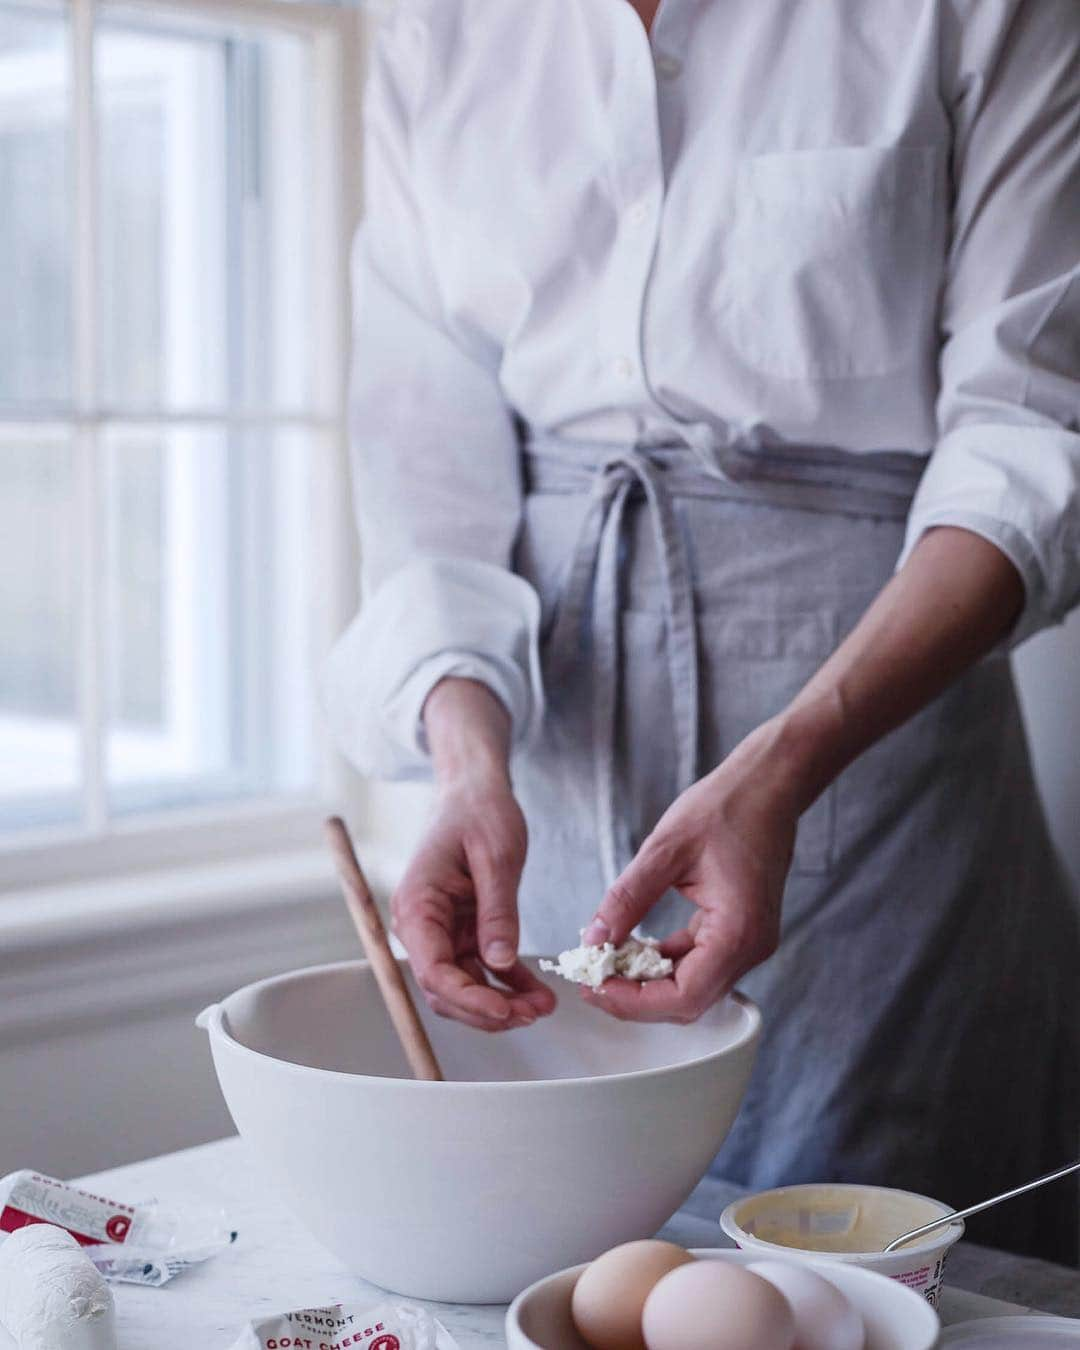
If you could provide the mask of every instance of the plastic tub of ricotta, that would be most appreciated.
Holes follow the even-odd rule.
[[[742,1249],[770,1255],[842,1262],[889,1276],[924,1296],[932,1306],[939,1300],[947,1253],[963,1234],[964,1224],[959,1220],[888,1255],[882,1249],[898,1236],[949,1214],[953,1208],[924,1195],[897,1189],[838,1183],[793,1185],[746,1196],[730,1204],[719,1217],[722,1229]]]

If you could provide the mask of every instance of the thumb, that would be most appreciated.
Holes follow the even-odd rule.
[[[477,944],[483,960],[489,968],[499,971],[511,968],[516,963],[519,934],[518,923],[517,890],[524,861],[512,848],[476,850],[469,859],[474,881],[477,916]]]
[[[588,945],[600,945],[609,941],[618,946],[627,939],[632,931],[673,882],[673,862],[668,850],[649,845],[648,839],[635,857],[608,890],[593,920],[584,932],[583,941]]]

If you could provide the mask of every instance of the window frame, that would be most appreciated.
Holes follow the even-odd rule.
[[[77,719],[81,736],[80,820],[0,836],[0,890],[19,890],[211,861],[230,861],[314,843],[327,801],[348,795],[349,784],[343,764],[324,735],[317,736],[315,786],[307,796],[247,797],[110,818],[107,813],[103,711],[105,571],[104,505],[106,432],[122,426],[216,427],[230,434],[254,429],[305,430],[313,437],[311,508],[321,527],[311,532],[311,617],[315,650],[326,650],[356,607],[355,546],[348,504],[345,400],[349,351],[348,253],[360,206],[360,157],[345,150],[360,143],[360,87],[368,29],[358,9],[304,0],[123,0],[124,9],[164,20],[189,17],[296,34],[308,39],[313,63],[312,196],[310,246],[314,260],[312,322],[314,388],[309,412],[229,406],[121,410],[104,404],[99,377],[99,322],[98,135],[94,99],[95,20],[101,0],[63,0],[57,8],[68,16],[72,169],[69,208],[72,225],[72,397],[70,405],[0,409],[0,428],[50,431],[69,437],[75,463],[81,569],[78,590]]]

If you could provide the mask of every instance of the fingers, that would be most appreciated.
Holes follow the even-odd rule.
[[[487,839],[466,845],[469,867],[476,893],[477,943],[485,964],[500,974],[513,968],[517,959],[519,932],[517,901],[517,890],[524,861],[524,851],[514,839],[505,838],[496,840]]]
[[[676,962],[688,954],[694,945],[694,937],[689,929],[684,929],[671,934],[661,942],[659,951],[661,955]]]
[[[440,1014],[484,1030],[504,1030],[528,1025],[551,1012],[556,1004],[553,993],[517,961],[518,927],[516,890],[525,855],[524,818],[503,813],[486,820],[483,827],[472,832],[444,831],[417,855],[393,900],[394,929],[408,950],[413,971],[429,1005]],[[487,980],[490,969],[507,988],[495,988]],[[482,964],[475,948],[485,953]]]
[[[586,990],[584,996],[591,1005],[621,1020],[688,1024],[696,1020],[732,989],[739,978],[768,953],[748,929],[721,922],[710,923],[707,917],[701,924],[690,949],[677,962],[672,976],[666,979],[639,983],[622,979],[608,980],[599,991]],[[688,931],[675,935],[681,944]]]
[[[524,965],[519,962],[511,970],[497,973],[499,980],[506,984],[524,999],[527,1004],[540,1016],[547,1016],[555,1010],[557,999],[555,992]],[[519,1000],[515,998],[514,1005],[518,1004]]]
[[[452,1017],[460,1013],[470,1017],[479,1018],[491,1024],[490,1029],[500,1029],[514,1014],[510,999],[450,960],[433,964],[416,975],[431,1006],[437,1001],[446,1007]]]
[[[701,911],[696,911],[691,917],[686,928],[671,934],[661,942],[660,949],[661,955],[677,962],[693,948],[703,917]]]
[[[497,1023],[487,1018],[478,1017],[464,1012],[459,1008],[446,1003],[436,997],[427,998],[428,1005],[437,1015],[448,1020],[452,1020],[488,1034],[495,1034],[499,1032],[515,1029],[526,1024],[512,1017],[504,1022]]]
[[[430,1007],[440,1015],[484,1031],[504,1031],[527,1026],[553,1011],[557,1001],[553,992],[520,962],[497,975],[510,992],[491,987],[478,957],[455,957],[452,934],[452,903],[443,897],[414,895],[395,902],[396,931],[409,952],[413,973]]]
[[[437,1001],[450,1015],[472,1024],[468,1019],[479,1019],[495,1028],[507,1022],[512,1015],[509,1002],[505,996],[466,972],[455,960],[453,937],[453,899],[423,887],[413,890],[407,877],[394,901],[395,930],[408,951],[414,975],[430,1006]]]
[[[553,991],[543,984],[523,965],[519,963],[509,971],[498,973],[497,978],[509,991],[498,990],[507,1000],[511,1010],[511,1023],[515,1025],[530,1025],[540,1017],[547,1016],[554,1010],[557,1001]],[[478,983],[487,985],[488,973],[477,956],[459,958],[459,963]]]
[[[635,926],[643,919],[649,910],[677,880],[677,863],[673,850],[663,841],[652,842],[651,836],[606,894],[591,924],[586,928],[583,939],[586,944],[597,945],[610,941],[617,946],[627,939]]]

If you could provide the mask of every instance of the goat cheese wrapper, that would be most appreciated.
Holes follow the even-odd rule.
[[[102,1275],[110,1281],[159,1286],[224,1249],[236,1238],[222,1212],[193,1207],[165,1207],[153,1201],[131,1205],[109,1199],[33,1171],[21,1170],[0,1179],[0,1235],[17,1233],[28,1227],[49,1224],[67,1231]]]
[[[342,1303],[323,1308],[294,1311],[251,1322],[230,1350],[458,1350],[457,1344],[444,1327],[424,1309],[388,1301],[369,1305]]]

